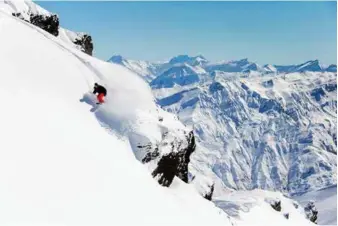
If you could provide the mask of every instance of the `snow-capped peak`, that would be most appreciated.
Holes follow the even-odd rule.
[[[319,63],[319,60],[311,60],[309,61],[308,61],[302,64],[296,66],[295,70],[298,72],[311,71],[315,72],[320,71],[322,71],[322,69]]]
[[[268,72],[277,72],[277,69],[275,68],[276,67],[270,64],[266,64],[266,66],[265,64],[263,68]]]
[[[124,61],[126,60],[120,55],[114,55],[107,61],[110,62],[120,64]]]
[[[179,55],[169,60],[169,64],[173,64],[172,65],[179,63],[186,63],[192,65],[199,65],[203,64],[207,62],[206,58],[201,55],[196,56],[192,57],[188,55]]]

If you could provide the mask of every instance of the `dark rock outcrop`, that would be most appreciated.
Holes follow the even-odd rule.
[[[13,16],[26,21],[28,22],[30,21],[25,20],[23,16],[20,12],[16,12],[18,13],[12,13],[12,17]]]
[[[320,101],[323,96],[325,96],[325,92],[324,92],[323,88],[319,87],[321,88],[316,88],[311,91],[310,95],[315,98],[316,101]]]
[[[57,15],[55,14],[49,15],[51,16],[45,15],[41,15],[35,14],[37,15],[31,14],[30,17],[30,23],[31,23],[36,26],[37,26],[55,36],[58,36],[59,32],[59,19]]]
[[[28,14],[29,18],[29,20],[25,19],[25,17],[19,12],[15,13],[12,13],[12,16],[14,16],[25,21],[30,23],[42,29],[55,36],[58,36],[59,32],[59,19],[57,15],[55,14],[48,15],[32,14]]]
[[[213,82],[209,87],[209,91],[213,93],[214,92],[224,89],[224,87],[218,82]]]
[[[284,213],[283,216],[287,219],[289,219],[289,213]]]
[[[274,201],[270,204],[273,209],[279,212],[281,211],[281,201],[279,200],[275,201]]]
[[[204,196],[204,198],[210,201],[212,200],[212,196],[214,191],[214,185],[213,183],[210,187],[209,193],[208,191]]]
[[[93,46],[92,39],[90,35],[85,34],[83,35],[79,38],[77,38],[74,42],[74,44],[81,46],[82,51],[88,54],[88,55],[92,55],[93,50]]]
[[[317,224],[318,212],[313,201],[310,201],[304,208],[305,213],[307,218],[308,219],[312,222],[316,224]]]
[[[190,156],[195,149],[196,146],[195,139],[193,132],[192,131],[186,136],[187,146],[182,148],[183,141],[177,141],[169,143],[165,143],[161,145],[170,145],[172,150],[169,154],[163,155],[158,162],[157,166],[152,173],[153,177],[157,178],[158,182],[163,186],[169,187],[172,182],[175,176],[178,176],[184,182],[188,183],[188,165],[190,161]],[[146,161],[151,158],[152,154],[147,154],[143,160]],[[161,148],[161,146],[158,147]]]
[[[274,86],[274,83],[272,79],[268,80],[263,82],[263,86],[267,88],[270,88]]]
[[[17,13],[12,13],[12,15],[23,20],[32,24],[46,31],[55,36],[59,36],[59,19],[57,15],[55,14],[48,15],[32,14],[29,15],[29,20],[26,20],[24,16],[19,12]],[[74,44],[80,46],[82,51],[90,55],[92,55],[93,51],[93,45],[92,38],[90,35],[86,34],[80,34],[82,33],[76,35],[79,36],[75,39]]]

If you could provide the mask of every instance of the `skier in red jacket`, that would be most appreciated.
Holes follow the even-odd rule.
[[[104,101],[104,97],[106,96],[107,92],[106,88],[102,86],[97,83],[94,84],[94,89],[93,94],[97,94],[97,97],[98,103],[95,104],[102,104]]]

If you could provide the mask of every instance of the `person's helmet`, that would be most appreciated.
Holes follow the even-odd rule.
[[[98,86],[98,83],[94,83],[94,86]]]

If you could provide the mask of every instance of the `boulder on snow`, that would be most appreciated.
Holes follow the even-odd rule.
[[[279,200],[272,200],[270,204],[273,209],[279,212],[281,211],[281,201]]]
[[[25,20],[24,16],[19,12],[15,12],[17,13],[12,13],[12,17],[13,16],[26,21],[28,22],[30,21]]]
[[[210,187],[210,189],[204,196],[204,198],[210,201],[212,200],[212,196],[214,191],[214,185],[213,183]]]
[[[153,177],[157,178],[158,182],[163,186],[169,187],[173,180],[176,175],[184,182],[188,183],[188,165],[190,161],[190,156],[196,147],[195,138],[192,130],[186,137],[186,142],[176,140],[169,143],[165,142],[165,137],[163,143],[158,146],[158,148],[170,147],[172,151],[168,154],[161,156],[159,162],[158,160],[157,166],[152,173]],[[143,160],[143,162],[146,162],[159,156],[155,154],[149,154],[149,152]],[[183,143],[187,143],[186,147],[182,147]]]
[[[31,14],[30,17],[30,23],[31,23],[36,26],[37,26],[55,36],[58,36],[59,32],[59,19],[57,15],[56,14],[48,15]]]
[[[312,222],[316,224],[317,224],[318,212],[318,210],[317,210],[313,201],[310,201],[304,208],[305,213],[307,218],[308,219]]]
[[[284,213],[283,216],[287,219],[289,219],[289,213]]]
[[[81,36],[74,41],[74,44],[79,45],[81,48],[83,52],[87,53],[87,54],[92,56],[93,49],[93,45],[91,36],[87,34],[85,34]]]

